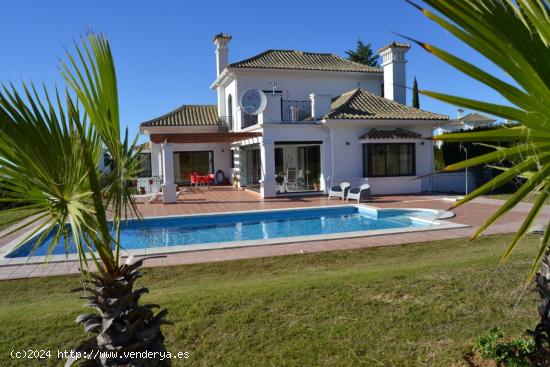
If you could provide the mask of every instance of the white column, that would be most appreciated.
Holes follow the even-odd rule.
[[[151,143],[151,170],[152,176],[156,176],[158,177],[162,176],[161,167],[161,159],[160,157],[161,153],[161,149],[160,144],[156,143]]]
[[[261,174],[262,176],[260,182],[261,193],[262,197],[272,197],[276,196],[275,168],[275,158],[274,149],[275,147],[273,142],[265,142],[265,141],[260,144],[261,162]]]
[[[165,203],[175,203],[177,198],[176,196],[177,190],[177,186],[174,181],[173,145],[169,143],[163,143],[161,146],[162,151],[163,173],[163,185],[162,183],[163,201]]]
[[[331,145],[330,138],[328,138],[323,140],[323,144],[321,146],[321,171],[320,188],[323,192],[328,194],[328,190],[331,184],[330,179],[332,167],[331,166],[332,161],[331,152]]]

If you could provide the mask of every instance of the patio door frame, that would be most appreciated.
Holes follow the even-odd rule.
[[[192,155],[198,153],[208,153],[209,157],[209,172],[196,172],[200,174],[213,173],[214,173],[214,151],[212,150],[184,150],[180,151],[173,151],[174,159],[176,155],[176,154],[187,153],[191,154],[191,160],[192,160],[191,164],[192,168],[191,172],[195,172],[193,164],[193,160]],[[183,177],[183,179],[180,175],[180,177],[175,178],[176,182],[187,183],[189,183],[187,177]],[[175,158],[174,160],[174,166],[175,164],[176,160]],[[178,158],[177,162],[180,162]],[[181,163],[180,163],[180,167],[178,168],[181,168]],[[175,170],[176,172],[175,167],[174,167],[174,172]],[[180,174],[181,176],[181,171]]]
[[[307,151],[307,147],[315,146],[318,147],[319,153],[318,161],[319,166],[317,174],[322,176],[323,170],[323,141],[275,141],[274,145],[276,160],[277,158],[277,149],[284,149],[283,145],[284,146],[291,145],[295,145],[299,147],[297,149],[304,148],[304,159],[308,160],[307,159],[308,155]],[[277,195],[281,195],[299,193],[314,193],[319,191],[314,190],[310,190],[306,189],[307,190],[282,192],[278,192]],[[311,177],[311,182],[309,182],[310,179],[308,178],[305,183],[306,186],[313,186],[313,182],[316,177]],[[284,152],[283,155],[283,162],[280,163],[284,168]],[[300,154],[298,149],[297,162],[298,165],[299,156]],[[275,166],[275,170],[277,171],[278,166],[276,161]],[[306,161],[305,165],[310,165]],[[275,172],[276,176],[279,172]]]

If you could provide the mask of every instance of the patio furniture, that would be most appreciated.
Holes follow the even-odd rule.
[[[197,190],[199,185],[205,185],[209,186],[210,183],[214,181],[214,175],[212,174],[201,175],[196,172],[193,172],[188,175],[190,182],[190,187],[191,189],[194,185]]]
[[[286,182],[286,190],[296,191],[297,187],[297,173],[296,169],[287,169]]]
[[[329,193],[328,198],[330,201],[331,197],[336,197],[342,199],[343,201],[346,197],[351,185],[349,182],[343,182],[338,185],[334,186],[329,189]]]
[[[156,193],[147,193],[143,194],[138,194],[132,195],[132,197],[136,203],[148,203],[151,199],[152,197],[156,195]]]
[[[196,175],[196,185],[198,189],[198,185],[204,185],[209,186],[210,182],[210,175],[208,174],[206,175]]]
[[[163,195],[162,191],[157,191],[159,192],[154,193],[151,197],[147,202],[149,204],[153,203],[156,200],[163,197]],[[180,190],[176,192],[176,200],[182,193],[183,195],[184,190]]]
[[[371,197],[370,185],[368,184],[364,184],[357,188],[351,188],[348,193],[346,197],[346,202],[350,199],[355,200],[359,203],[360,203],[366,199]]]

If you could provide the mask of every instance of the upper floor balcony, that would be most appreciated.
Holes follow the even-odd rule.
[[[312,119],[312,100],[281,100],[281,122],[288,122],[311,121]]]
[[[290,100],[282,99],[281,94],[271,94],[267,93],[267,105],[264,111],[258,115],[251,115],[240,110],[240,125],[242,129],[257,125],[261,125],[267,123],[310,123],[321,119],[324,115],[330,111],[331,102],[331,96],[326,95],[320,96],[311,94],[309,100]]]

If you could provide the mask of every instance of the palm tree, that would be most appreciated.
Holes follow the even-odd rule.
[[[62,74],[70,87],[64,92],[48,93],[45,87],[41,94],[34,85],[23,85],[21,93],[12,86],[2,85],[0,93],[0,196],[2,201],[13,205],[7,212],[13,213],[14,232],[30,228],[30,224],[39,221],[40,225],[31,228],[25,240],[36,235],[35,249],[49,239],[49,255],[59,246],[76,247],[82,275],[82,289],[88,293],[86,306],[94,308],[95,312],[78,316],[76,321],[84,325],[86,332],[95,334],[76,349],[81,352],[104,351],[119,352],[114,356],[78,361],[87,366],[111,366],[126,365],[161,366],[170,364],[167,360],[131,360],[122,354],[127,351],[165,351],[164,340],[160,327],[165,322],[166,309],[154,314],[155,305],[141,305],[138,300],[147,288],[134,290],[134,283],[141,276],[139,269],[143,261],[120,263],[120,225],[129,216],[139,215],[126,182],[138,173],[136,141],[129,142],[127,130],[121,142],[116,72],[109,43],[105,36],[89,33],[76,48],[76,58],[67,51],[67,61],[61,63]],[[97,167],[105,147],[109,151],[113,161],[111,173],[103,178]],[[69,359],[68,366],[76,361]],[[22,217],[30,220],[20,222]]]
[[[451,104],[484,112],[517,122],[519,126],[488,131],[470,132],[439,136],[434,139],[453,142],[500,141],[516,142],[509,148],[499,148],[492,152],[446,167],[447,171],[507,160],[518,162],[513,167],[506,169],[492,180],[473,191],[456,205],[461,205],[518,177],[523,177],[524,181],[517,191],[481,225],[474,238],[480,235],[483,231],[527,196],[536,194],[537,198],[517,233],[502,256],[503,261],[508,258],[519,241],[526,234],[544,205],[550,193],[550,68],[550,11],[548,0],[423,0],[431,9],[424,8],[406,0],[420,10],[423,14],[495,64],[511,78],[511,82],[507,82],[452,54],[430,44],[416,41],[423,48],[467,75],[491,87],[509,101],[510,105],[502,105],[428,91],[420,91],[423,94]],[[548,365],[550,355],[550,251],[549,246],[550,232],[547,228],[535,256],[529,278],[536,274],[536,286],[543,300],[539,308],[540,320],[534,332],[539,365]]]

